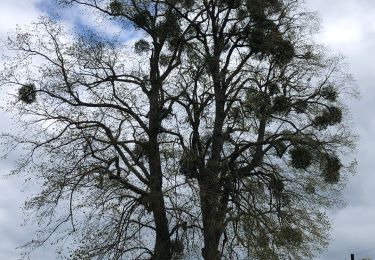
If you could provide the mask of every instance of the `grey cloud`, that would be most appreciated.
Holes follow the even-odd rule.
[[[337,1],[307,0],[308,6],[318,11],[323,22],[322,37],[318,37],[335,52],[339,52],[346,56],[352,73],[362,94],[360,100],[348,101],[352,111],[355,129],[360,136],[357,155],[358,163],[358,174],[351,177],[343,194],[348,202],[348,207],[331,212],[333,219],[332,241],[327,252],[317,259],[324,260],[349,259],[350,253],[355,253],[375,248],[374,236],[375,230],[375,188],[374,160],[375,134],[375,91],[374,85],[375,79],[375,32],[375,23],[373,19],[375,12],[375,2],[370,0],[343,0]],[[375,256],[375,250],[356,255],[356,259]],[[341,33],[336,35],[326,35],[333,29]],[[336,39],[330,36],[343,37],[344,40]]]

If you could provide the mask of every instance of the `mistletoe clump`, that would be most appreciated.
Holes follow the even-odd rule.
[[[337,100],[338,94],[335,88],[331,85],[327,86],[326,86],[321,89],[320,93],[323,98],[329,101],[331,101],[333,102]]]
[[[333,106],[331,106],[324,110],[321,115],[317,116],[314,120],[314,125],[319,129],[324,129],[328,127],[328,126],[332,126],[341,122],[342,120],[342,112],[340,108]]]
[[[299,169],[304,169],[311,165],[312,161],[312,155],[310,149],[307,148],[303,146],[298,146],[296,147],[290,151],[291,159],[291,163],[294,168]]]
[[[295,51],[293,43],[292,43],[288,40],[284,39],[280,36],[278,36],[278,37],[274,39],[274,46],[271,50],[271,53],[274,57],[276,61],[277,62],[281,64],[285,64],[290,62],[294,57],[295,55]]]
[[[146,10],[142,10],[134,14],[133,19],[132,19],[136,27],[141,28],[142,28],[148,25],[149,23],[149,14]]]
[[[159,60],[160,65],[163,66],[167,66],[169,64],[170,60],[170,56],[169,56],[165,54],[161,54]]]
[[[305,187],[305,191],[310,194],[314,194],[316,191],[316,189],[313,183],[307,183]]]
[[[193,178],[197,177],[197,163],[194,154],[190,151],[184,151],[182,155],[179,162],[179,172],[183,175],[189,178]]]
[[[183,241],[182,241],[179,239],[175,239],[171,241],[171,251],[177,256],[183,255],[182,254],[184,250],[184,246]]]
[[[284,96],[276,96],[273,101],[273,111],[276,113],[282,113],[286,114],[290,111],[291,107],[291,103],[288,97]]]
[[[323,176],[326,182],[329,183],[333,184],[338,182],[340,177],[340,173],[341,165],[340,159],[336,156],[334,155],[330,155],[326,154],[322,159],[321,163],[322,173]]]
[[[251,90],[247,92],[245,106],[249,109],[251,113],[253,113],[258,117],[269,114],[272,110],[271,102],[270,98],[268,94],[264,92],[255,90]]]
[[[255,26],[248,30],[248,40],[253,52],[273,57],[276,63],[281,64],[287,64],[295,57],[295,49],[293,44],[290,40],[286,39],[280,31],[278,26],[275,22],[268,18],[266,14],[278,13],[282,8],[283,4],[278,0],[248,0],[246,4],[248,13],[252,19]],[[245,16],[247,15],[242,12],[241,15]]]
[[[282,158],[287,149],[287,148],[286,144],[282,141],[280,140],[276,140],[275,142],[274,140],[273,146],[275,150],[276,154],[279,158]]]
[[[146,52],[150,50],[150,45],[147,40],[142,39],[140,40],[139,40],[134,44],[134,48],[136,53],[141,53]]]
[[[173,12],[169,12],[165,14],[164,20],[159,23],[158,26],[158,30],[160,34],[163,38],[167,39],[168,43],[172,49],[180,44],[181,40],[181,27],[179,23],[179,19],[177,14]]]
[[[114,0],[110,2],[109,7],[110,12],[115,15],[121,15],[123,11],[123,5],[120,1],[116,0]]]
[[[274,178],[271,179],[269,183],[269,188],[275,197],[280,198],[284,189],[284,185],[283,181],[279,178],[274,177]]]
[[[269,95],[273,96],[274,95],[280,93],[280,90],[278,84],[274,83],[271,83],[268,85],[268,89]]]
[[[232,9],[236,9],[240,7],[241,6],[241,2],[243,1],[239,0],[222,0],[221,2],[227,6]]]
[[[266,34],[262,29],[258,28],[254,28],[254,29],[250,31],[250,33],[249,38],[250,36],[249,42],[252,48],[252,49],[255,53],[262,52],[266,52],[265,44],[266,40]]]
[[[248,12],[249,12],[256,23],[260,23],[265,20],[266,20],[266,13],[275,13],[281,10],[283,5],[282,1],[278,0],[248,0],[246,1],[246,5]]]
[[[184,8],[189,9],[193,7],[196,1],[194,0],[182,0],[184,1],[179,1],[182,5]]]
[[[253,51],[253,52],[262,54],[272,56],[277,64],[287,64],[293,59],[295,55],[295,51],[294,46],[292,42],[288,40],[283,38],[282,34],[276,29],[274,24],[268,24],[268,21],[266,25],[262,24],[262,27],[256,27],[251,30],[249,34],[249,43]]]
[[[26,84],[28,85],[23,85],[18,91],[18,95],[19,99],[27,104],[29,104],[33,103],[36,99],[36,92],[35,85],[33,84]]]
[[[305,113],[308,107],[308,102],[305,100],[298,100],[293,103],[293,107],[296,113],[302,114],[300,113]]]

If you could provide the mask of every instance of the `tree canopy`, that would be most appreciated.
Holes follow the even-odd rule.
[[[60,5],[82,6],[128,30],[138,30],[139,38],[122,42],[93,32],[81,31],[69,34],[59,22],[44,18],[27,29],[18,31],[9,37],[8,48],[18,53],[6,64],[0,76],[0,84],[19,87],[9,108],[18,116],[19,132],[7,136],[10,147],[21,144],[26,152],[15,171],[41,184],[41,191],[27,202],[25,207],[39,223],[40,231],[24,248],[33,250],[49,241],[66,246],[61,240],[67,239],[71,246],[70,259],[254,259],[311,259],[326,247],[329,236],[329,222],[325,211],[341,203],[340,195],[347,173],[353,170],[353,163],[347,160],[347,154],[354,148],[355,138],[350,128],[349,112],[344,99],[354,93],[351,77],[346,73],[341,58],[328,55],[323,47],[313,41],[317,23],[313,13],[306,11],[298,0],[183,0],[63,0]]]

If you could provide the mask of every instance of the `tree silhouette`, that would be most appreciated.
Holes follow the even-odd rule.
[[[345,94],[352,93],[350,76],[344,73],[340,58],[326,56],[324,49],[315,43],[312,36],[315,24],[314,16],[304,10],[296,0],[198,1],[158,1],[144,0],[132,1],[64,0],[61,4],[80,5],[123,26],[125,30],[131,26],[143,35],[135,41],[120,42],[92,33],[66,34],[60,24],[44,18],[34,25],[32,32],[19,31],[9,39],[8,47],[19,54],[8,62],[0,78],[1,84],[20,86],[12,108],[19,116],[19,133],[7,136],[12,144],[23,145],[28,152],[15,171],[41,182],[42,190],[25,204],[40,223],[40,232],[26,247],[33,249],[56,237],[56,242],[67,235],[74,240],[71,259],[169,259],[176,258],[213,260],[218,259],[310,259],[327,245],[329,223],[323,212],[340,202],[340,189],[353,165],[342,157],[353,148],[354,139],[347,122],[348,112],[343,99]]]

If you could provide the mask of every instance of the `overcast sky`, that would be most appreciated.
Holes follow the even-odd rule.
[[[350,69],[362,94],[360,100],[349,101],[352,110],[355,130],[360,136],[357,156],[358,160],[358,172],[356,176],[351,177],[344,194],[348,204],[347,208],[335,210],[331,213],[333,220],[332,241],[327,252],[316,259],[323,260],[350,259],[348,254],[360,252],[375,248],[375,175],[373,171],[375,167],[375,89],[374,85],[375,79],[375,0],[306,0],[308,7],[318,12],[322,20],[322,28],[318,40],[326,45],[335,53],[341,53],[346,56]],[[22,192],[22,181],[15,178],[0,178],[0,260],[16,260],[20,253],[14,248],[31,238],[32,226],[21,226],[23,220],[20,208],[28,193]],[[7,33],[15,29],[16,24],[24,25],[36,20],[39,15],[47,13],[52,14],[50,0],[0,0],[0,39],[6,38]],[[70,12],[63,15],[67,26],[79,26],[83,24],[92,25],[96,23],[89,15],[83,17],[76,12]],[[54,253],[52,248],[46,248],[35,253],[31,259],[54,259]],[[0,132],[9,130],[12,122],[7,114],[0,114]],[[8,174],[12,166],[12,159],[0,162],[0,175]],[[357,259],[364,257],[375,257],[375,250],[357,255]],[[108,33],[118,33],[120,29],[115,27],[108,31],[102,31]],[[0,100],[6,96],[5,92],[0,90]],[[124,38],[133,36],[128,33],[119,35]],[[103,25],[98,29],[105,28],[106,24],[102,21]],[[0,55],[2,51],[0,42]]]

